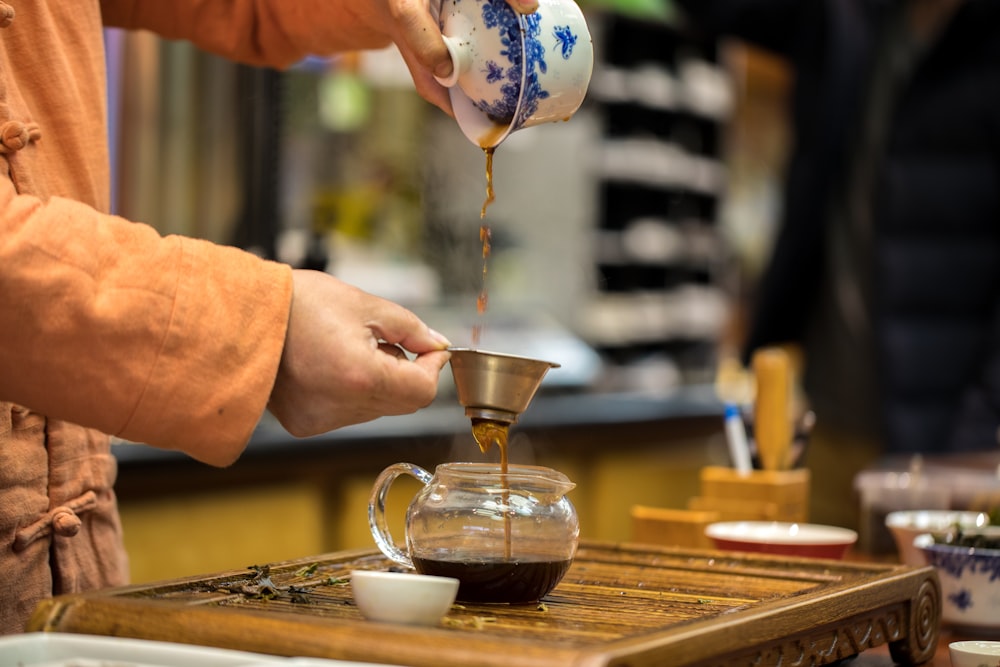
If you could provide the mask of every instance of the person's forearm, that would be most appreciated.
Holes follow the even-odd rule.
[[[45,202],[4,189],[0,193],[0,353],[0,397],[45,414],[160,447],[180,450],[214,465],[227,465],[239,455],[265,408],[280,357],[291,298],[290,268],[264,261],[240,250],[185,237],[160,237],[153,228],[103,214],[77,202],[55,197]]]
[[[385,47],[391,43],[387,36],[372,29],[354,10],[355,1],[333,2],[326,0],[248,0],[241,2],[219,2],[215,0],[176,0],[169,2],[154,2],[139,0],[101,0],[104,24],[113,27],[149,30],[167,39],[188,40],[205,51],[251,65],[284,68],[309,55],[325,56],[349,50]]]

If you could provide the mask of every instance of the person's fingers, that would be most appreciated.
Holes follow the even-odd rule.
[[[404,0],[395,1],[405,6],[397,11],[415,11],[400,23],[400,37],[396,41],[398,49],[409,71],[417,91],[423,98],[441,109],[450,116],[454,115],[447,89],[440,84],[435,77],[448,78],[453,70],[453,63],[436,21],[427,13],[425,8],[419,7],[415,10]]]
[[[415,62],[428,72],[439,75],[445,68],[450,75],[451,67],[451,59],[436,20],[427,9],[425,0],[390,0],[390,10],[397,24],[401,43],[400,48],[409,54]]]
[[[431,352],[420,354],[414,359],[412,363],[423,368],[429,374],[436,379],[450,359],[451,355],[450,351],[446,350],[440,350]]]
[[[413,55],[404,48],[400,47],[400,52],[409,70],[417,92],[422,97],[439,108],[450,116],[455,117],[447,89],[437,82],[433,75],[418,62]],[[438,68],[442,71],[447,70],[446,74],[441,75],[444,79],[453,71],[450,57],[446,62],[447,68]],[[440,74],[434,71],[435,76]]]
[[[380,341],[393,345],[397,345],[410,352],[419,354],[447,348],[450,344],[447,338],[438,332],[430,328],[412,312],[392,302],[380,301],[381,306],[368,323],[369,327]]]
[[[400,348],[383,343],[379,345],[380,352],[372,367],[373,384],[368,388],[369,400],[363,409],[371,411],[372,416],[407,414],[430,404],[436,396],[440,372],[450,356],[449,351],[443,350],[426,353],[410,360]],[[357,420],[359,413],[355,413],[353,418]]]
[[[515,11],[521,14],[530,14],[536,12],[539,5],[538,0],[506,0],[511,7]]]
[[[407,359],[405,351],[399,346],[387,343],[379,343],[378,347],[382,352],[399,359]]]

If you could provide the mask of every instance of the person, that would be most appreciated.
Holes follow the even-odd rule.
[[[447,94],[432,77],[449,75],[452,63],[426,0],[262,0],[255,3],[121,0],[39,1],[0,4],[0,242],[0,534],[0,634],[21,631],[37,602],[47,596],[127,583],[127,566],[113,487],[117,471],[106,434],[183,452],[207,464],[226,467],[241,455],[262,412],[268,409],[293,436],[307,436],[387,415],[410,413],[434,400],[439,373],[449,358],[448,342],[409,311],[320,272],[296,270],[243,251],[192,238],[161,236],[149,226],[110,215],[103,26],[152,31],[167,39],[185,39],[207,51],[251,65],[285,68],[305,57],[397,45],[420,95],[450,114]],[[518,12],[534,12],[535,0],[507,0]]]
[[[996,450],[1000,425],[1000,140],[1000,4],[989,0],[676,0],[693,28],[713,38],[731,35],[782,57],[793,77],[790,110],[792,148],[787,160],[781,224],[770,259],[754,294],[754,312],[745,343],[745,359],[762,346],[777,345],[802,350],[805,394],[816,415],[816,428],[806,456],[812,474],[812,519],[853,526],[858,516],[850,495],[857,471],[917,454],[927,458]]]

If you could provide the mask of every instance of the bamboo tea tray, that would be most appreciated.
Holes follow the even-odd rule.
[[[833,663],[886,643],[894,660],[904,666],[928,661],[936,649],[940,618],[940,588],[934,568],[815,560],[650,546],[584,542],[564,580],[538,605],[455,605],[438,628],[419,628],[369,622],[356,609],[346,577],[355,569],[388,569],[390,563],[376,551],[351,551],[192,578],[57,597],[39,605],[28,629],[160,640],[288,656],[305,656],[423,667],[515,667],[821,665]]]

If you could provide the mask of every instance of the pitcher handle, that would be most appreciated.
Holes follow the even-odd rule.
[[[384,555],[394,562],[409,569],[415,569],[411,557],[398,547],[391,537],[385,512],[385,502],[392,482],[401,475],[406,474],[413,476],[425,485],[429,483],[433,476],[429,472],[417,465],[408,463],[396,463],[383,470],[375,481],[369,500],[369,526],[377,546]]]

